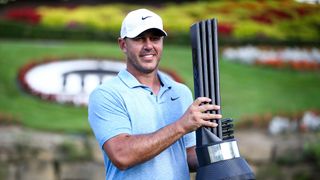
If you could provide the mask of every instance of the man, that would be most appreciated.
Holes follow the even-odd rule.
[[[168,180],[173,179],[182,180],[189,179],[189,169],[194,170],[197,166],[197,161],[195,153],[195,130],[202,126],[216,127],[218,125],[208,120],[213,119],[220,119],[222,115],[206,113],[207,111],[220,109],[219,107],[208,103],[212,100],[205,97],[200,97],[193,102],[191,92],[186,86],[174,81],[158,70],[163,48],[163,39],[167,34],[163,29],[162,19],[157,14],[145,9],[139,9],[129,13],[122,22],[121,35],[118,41],[120,48],[126,56],[126,69],[119,72],[118,76],[104,83],[94,90],[90,97],[89,104],[89,121],[97,140],[103,151],[106,170],[106,179],[126,179],[130,180],[137,179],[159,179]]]

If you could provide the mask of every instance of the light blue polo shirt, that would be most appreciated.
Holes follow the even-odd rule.
[[[89,122],[99,144],[101,148],[106,141],[115,136],[123,133],[127,133],[132,135],[139,134],[145,134],[154,132],[174,122],[180,118],[193,101],[192,94],[189,88],[182,84],[174,81],[166,75],[160,72],[158,74],[162,84],[158,95],[154,95],[150,88],[139,83],[135,77],[126,70],[121,70],[117,76],[97,87],[90,96],[88,109],[89,117]],[[132,167],[126,170],[122,171],[113,165],[104,151],[103,152],[106,170],[106,180],[116,179],[122,180],[126,179],[130,180],[141,179],[151,180],[155,179],[160,180],[189,180],[189,173],[186,156],[186,148],[195,145],[195,135],[194,132],[186,135],[173,144],[154,158],[143,163]]]

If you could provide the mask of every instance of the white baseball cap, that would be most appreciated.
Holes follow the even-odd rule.
[[[161,17],[153,12],[149,10],[145,9],[137,9],[139,10],[130,11],[124,19],[122,23],[120,35],[121,38],[129,37],[127,38],[133,38],[137,36],[143,32],[149,29],[157,29],[161,32],[162,32],[164,36],[167,36],[167,34],[163,29],[163,25]]]

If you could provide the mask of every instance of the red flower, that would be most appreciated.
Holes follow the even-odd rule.
[[[286,12],[276,9],[269,9],[269,11],[268,9],[266,13],[265,11],[265,15],[269,15],[276,19],[280,19],[284,20],[288,19],[292,19],[292,15],[291,15]]]
[[[258,22],[266,24],[272,24],[272,18],[271,20],[270,16],[266,16],[265,14],[260,14],[262,15],[257,15],[251,16],[251,19]]]
[[[273,20],[284,20],[291,19],[293,18],[291,14],[287,13],[287,12],[276,9],[268,9],[263,12],[252,16],[251,15],[251,19],[258,22],[266,24],[272,24],[273,22]]]
[[[41,19],[41,15],[33,8],[27,7],[23,7],[21,8],[17,8],[8,10],[5,14],[4,16],[6,19],[15,21],[24,22],[32,24],[37,24],[39,23]]]
[[[231,35],[231,32],[232,34],[234,28],[233,27],[231,24],[223,23],[219,23],[218,30],[218,31],[220,35],[224,35],[226,36]]]
[[[291,62],[291,65],[293,69],[298,70],[315,70],[319,69],[319,64],[315,62],[311,62],[306,60],[301,60],[297,61]]]
[[[297,7],[295,10],[299,15],[300,16],[304,16],[309,14],[310,12],[310,8],[304,7],[305,6],[301,7]]]

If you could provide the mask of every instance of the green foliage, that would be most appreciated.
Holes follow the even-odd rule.
[[[62,8],[58,8],[40,7],[38,10],[42,16],[41,25],[52,27],[59,27],[66,28],[75,29],[83,27],[87,27],[95,29],[99,31],[103,30],[105,31],[109,30],[114,31],[116,30],[119,31],[123,17],[121,16],[122,12],[121,9],[110,6],[98,6],[93,8],[88,6],[82,6],[75,9]]]
[[[319,33],[320,25],[320,18],[319,14],[314,14],[307,17],[302,17],[298,19],[294,20],[290,22],[283,22],[279,23],[279,30],[282,31],[286,39],[291,39],[293,38],[302,41],[304,40],[311,41],[318,39],[320,39],[320,31]]]
[[[166,30],[167,28],[169,32],[180,32],[184,33],[189,32],[189,30],[188,26],[190,26],[194,21],[192,17],[185,13],[177,13],[177,7],[171,6],[168,7],[162,10],[160,15],[164,20],[165,21],[164,24]]]
[[[119,33],[119,30],[107,30],[109,31],[96,30],[90,27],[76,28],[68,28],[56,26],[53,27],[49,26],[40,25],[36,26],[28,25],[24,23],[18,22],[13,22],[5,20],[0,20],[0,26],[1,24],[0,33],[0,37],[11,38],[21,38],[44,39],[57,39],[80,40],[107,40],[111,41],[115,40]]]
[[[219,30],[219,35],[225,36],[219,41],[229,44],[241,44],[248,43],[255,44],[262,40],[266,44],[271,43],[273,44],[286,42],[293,45],[298,45],[304,42],[309,43],[311,42],[320,43],[319,37],[320,31],[319,19],[320,5],[311,5],[289,1],[214,1],[204,2],[183,3],[179,4],[171,3],[163,4],[160,6],[154,6],[119,4],[111,4],[95,6],[79,6],[74,8],[41,6],[35,8],[33,14],[41,16],[38,24],[17,24],[13,23],[9,24],[3,20],[0,21],[0,37],[18,37],[59,39],[86,39],[105,40],[112,41],[118,37],[122,20],[129,11],[139,8],[147,8],[154,11],[163,17],[165,29],[169,32],[168,43],[184,44],[189,43],[189,29],[192,24],[201,20],[216,18],[220,27],[227,24],[230,28],[231,33],[225,32],[223,28]],[[17,17],[8,15],[8,17],[0,17],[0,19],[13,19]],[[31,15],[26,13],[25,15],[33,20]],[[27,23],[31,20],[25,17]]]
[[[78,146],[74,143],[67,141],[63,142],[65,143],[60,144],[57,148],[58,154],[61,156],[58,158],[62,158],[59,160],[68,161],[76,161],[74,160],[81,161],[93,159],[92,158],[90,150],[90,147],[82,148],[76,147]]]
[[[259,168],[259,170],[256,175],[256,179],[265,179],[267,177],[270,179],[283,179],[284,176],[285,178],[285,174],[282,172],[281,171],[280,167],[276,164],[273,163],[269,165],[261,168]]]
[[[0,180],[4,180],[7,179],[8,173],[8,164],[3,162],[0,162]]]
[[[235,29],[233,36],[240,39],[247,39],[251,37],[266,38],[272,38],[280,40],[284,40],[285,38],[284,34],[278,29],[272,26],[265,24],[258,24],[251,21],[243,21],[240,25],[240,22]]]
[[[296,180],[308,180],[312,179],[316,177],[316,175],[313,176],[312,173],[311,173],[307,171],[302,171],[302,170],[298,172],[297,172],[293,175],[293,179]]]
[[[305,143],[304,150],[304,154],[307,159],[312,163],[316,165],[317,169],[320,169],[320,142],[319,140],[314,142],[310,142],[306,144]]]

